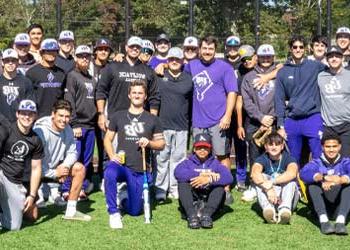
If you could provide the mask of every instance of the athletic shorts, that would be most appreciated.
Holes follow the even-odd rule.
[[[193,128],[193,137],[194,137],[198,134],[202,133],[206,133],[210,135],[211,137],[213,149],[213,154],[219,156],[229,155],[230,151],[229,141],[228,134],[228,130],[222,130],[219,126],[219,124],[217,124],[213,126],[208,128]]]

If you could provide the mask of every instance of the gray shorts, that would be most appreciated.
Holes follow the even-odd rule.
[[[220,156],[229,155],[230,153],[230,148],[228,136],[228,130],[224,130],[220,129],[219,124],[217,124],[213,126],[208,128],[193,128],[193,137],[194,137],[198,134],[202,133],[206,133],[210,135],[212,140],[213,152],[214,155]]]
[[[11,230],[19,230],[22,224],[23,212],[25,199],[25,195],[27,191],[22,184],[17,184],[13,183],[7,179],[7,178],[0,169],[0,205],[2,209],[2,214],[0,214],[0,224],[5,228]]]

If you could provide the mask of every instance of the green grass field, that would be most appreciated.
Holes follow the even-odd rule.
[[[185,221],[180,218],[177,201],[156,207],[153,211],[153,219],[152,224],[143,224],[143,216],[135,217],[123,216],[124,229],[115,231],[109,229],[106,208],[102,192],[91,194],[89,202],[81,202],[78,206],[81,211],[86,212],[93,217],[92,222],[85,222],[65,221],[61,219],[64,209],[55,207],[52,205],[45,209],[40,210],[42,217],[34,225],[26,224],[22,230],[17,232],[0,231],[0,249],[8,250],[17,249],[134,249],[260,249],[346,249],[350,246],[350,237],[330,236],[321,235],[318,228],[314,224],[311,214],[303,204],[299,204],[297,212],[293,215],[291,225],[271,225],[265,224],[257,211],[257,205],[253,203],[244,203],[239,200],[241,194],[234,191],[235,202],[231,207],[226,209],[227,213],[215,222],[213,230],[189,230]]]

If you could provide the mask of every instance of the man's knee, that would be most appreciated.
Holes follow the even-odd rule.
[[[83,164],[79,162],[76,162],[72,167],[72,175],[73,177],[78,176],[80,177],[85,176],[85,168]]]

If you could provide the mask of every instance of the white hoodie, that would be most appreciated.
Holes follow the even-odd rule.
[[[59,132],[53,130],[52,125],[52,116],[46,116],[36,121],[33,129],[43,142],[45,156],[42,162],[42,173],[44,177],[52,178],[53,179],[57,178],[55,171],[58,165],[63,164],[70,168],[76,162],[78,158],[78,154],[76,148],[73,131],[69,124],[66,126],[63,131]]]

